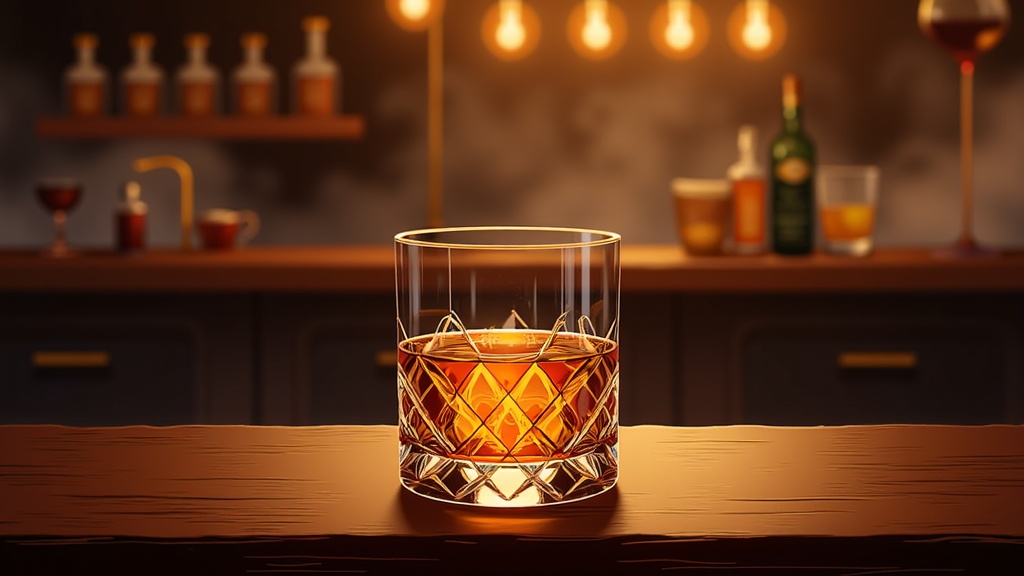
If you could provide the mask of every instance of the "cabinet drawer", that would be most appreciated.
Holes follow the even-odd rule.
[[[754,424],[783,425],[825,425],[897,423],[980,424],[1006,422],[1008,367],[1012,353],[1012,338],[1001,324],[981,322],[955,322],[929,323],[836,321],[762,326],[747,333],[741,343],[740,389],[743,422]]]
[[[184,325],[64,324],[58,322],[44,326],[4,326],[0,334],[0,423],[42,423],[86,426],[147,424],[166,425],[192,422],[195,414],[197,361],[197,339],[195,331]]]

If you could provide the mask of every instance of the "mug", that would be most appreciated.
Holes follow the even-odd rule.
[[[250,210],[234,210],[218,208],[203,211],[198,220],[198,228],[203,247],[208,250],[225,250],[233,248],[236,244],[244,245],[253,239],[260,230],[260,221],[258,215]]]

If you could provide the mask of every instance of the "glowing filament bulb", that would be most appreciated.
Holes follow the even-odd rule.
[[[500,0],[500,9],[499,24],[495,33],[495,41],[500,48],[509,51],[515,51],[522,47],[526,39],[526,30],[522,20],[522,9],[521,0]]]
[[[691,5],[689,0],[668,0],[668,13],[669,21],[665,29],[664,37],[667,44],[672,50],[683,50],[689,47],[694,42],[694,31],[690,17]]]
[[[607,5],[606,0],[586,0],[585,9],[585,24],[582,31],[582,40],[587,47],[595,51],[599,51],[608,47],[612,39],[612,31],[607,19]]]
[[[430,0],[400,0],[399,8],[403,16],[412,21],[419,21],[426,17],[430,10]]]
[[[757,51],[765,49],[771,44],[772,38],[772,31],[768,23],[768,0],[747,0],[747,19],[742,31],[742,39],[745,45],[751,49]]]

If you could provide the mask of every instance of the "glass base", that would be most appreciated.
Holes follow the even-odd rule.
[[[597,451],[568,459],[523,463],[490,463],[444,457],[425,452],[413,445],[405,444],[400,446],[400,479],[404,487],[416,494],[444,502],[491,507],[533,507],[571,502],[593,497],[610,489],[616,484],[618,476],[618,445],[604,446]]]
[[[934,253],[935,258],[954,259],[963,259],[990,258],[998,256],[1000,252],[994,249],[988,248],[981,246],[971,239],[961,240],[951,246],[940,249]]]
[[[825,240],[825,252],[836,255],[861,257],[869,255],[872,251],[873,245],[871,238],[861,238],[852,240]]]
[[[75,256],[79,253],[77,251],[66,246],[55,245],[47,248],[40,252],[40,256],[51,258],[66,258]]]

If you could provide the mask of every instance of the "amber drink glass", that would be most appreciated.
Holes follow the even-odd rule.
[[[601,494],[615,485],[618,475],[618,371],[619,235],[610,232],[567,228],[511,227],[475,227],[409,231],[395,236],[396,261],[400,478],[404,487],[419,495],[446,502],[495,507],[529,507],[569,502]]]

